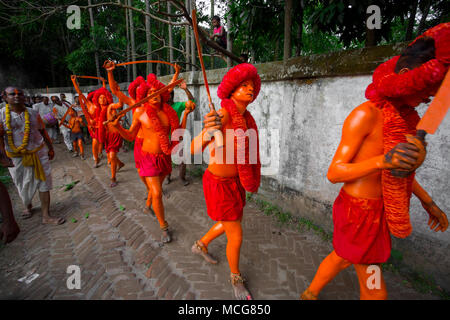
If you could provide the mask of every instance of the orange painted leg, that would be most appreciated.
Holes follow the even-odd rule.
[[[211,228],[200,240],[200,242],[205,246],[203,247],[207,248],[210,242],[216,238],[221,235],[225,232],[222,222],[219,221],[211,227]]]
[[[384,279],[382,273],[380,265],[369,265],[355,264],[354,267],[356,271],[358,277],[360,288],[360,300],[386,300],[388,296]]]
[[[80,155],[83,156],[84,156],[84,148],[83,143],[81,139],[78,139],[78,146],[80,151]]]
[[[74,153],[77,153],[78,152],[77,147],[76,141],[74,141],[73,143],[72,141],[73,149]]]
[[[351,265],[351,263],[344,259],[340,257],[333,250],[322,262],[319,267],[313,280],[307,290],[305,291],[304,295],[309,293],[316,297],[327,283],[329,282],[340,272]]]
[[[98,151],[99,147],[98,149],[99,144],[98,140],[94,138],[93,140],[92,138],[92,151],[95,162],[96,163],[100,162],[99,161],[98,156]]]
[[[111,185],[112,187],[114,183],[115,185],[116,179],[116,172],[118,165],[118,160],[115,152],[109,152],[107,155],[109,160],[111,164],[111,179],[112,183]]]
[[[147,184],[150,188],[151,198],[154,211],[159,223],[162,230],[167,230],[169,224],[165,221],[164,212],[164,208],[162,200],[162,195],[161,180],[159,176],[154,177],[145,177]]]
[[[221,221],[222,225],[227,237],[227,244],[226,253],[230,268],[231,272],[235,274],[240,274],[239,267],[239,263],[240,251],[242,240],[242,229],[240,221]]]

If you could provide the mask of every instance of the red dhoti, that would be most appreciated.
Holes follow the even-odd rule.
[[[140,170],[139,171],[140,176],[145,177],[151,177],[170,174],[172,170],[172,166],[171,155],[167,155],[163,153],[155,154],[148,153],[141,150],[141,154],[138,163],[136,164]]]
[[[334,203],[333,208],[333,220],[334,226],[333,243],[334,249],[338,256],[345,259],[354,264],[377,264],[386,262],[390,256],[391,248],[391,240],[384,210],[383,199],[364,199],[351,196],[341,189],[340,193]]]
[[[118,153],[123,144],[123,140],[119,133],[115,132],[109,132],[107,133],[106,134],[105,145],[105,149],[107,153],[112,152]]]
[[[224,178],[213,175],[209,170],[206,170],[203,177],[203,187],[207,208],[207,212],[210,218],[215,221],[236,221],[241,219],[243,214],[243,209],[246,203],[246,193],[238,177]]]

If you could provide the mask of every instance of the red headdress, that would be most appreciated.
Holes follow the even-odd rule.
[[[96,105],[96,112],[97,134],[97,138],[101,144],[105,142],[106,134],[105,126],[102,123],[106,121],[107,107],[101,108],[98,100],[101,95],[105,95],[107,102],[107,106],[113,103],[113,98],[111,93],[105,88],[101,87],[93,92],[93,96],[91,101]]]
[[[254,84],[254,94],[253,101],[256,99],[260,91],[261,85],[261,80],[257,72],[257,69],[251,64],[247,63],[243,63],[234,67],[227,72],[218,88],[217,94],[220,99],[229,99],[233,91],[243,82],[247,80],[253,80]]]
[[[420,66],[402,74],[398,74],[394,71],[398,60],[401,56],[396,56],[377,67],[373,74],[373,82],[366,88],[366,97],[383,111],[383,129],[384,151],[386,153],[399,143],[406,142],[406,134],[415,135],[417,125],[420,119],[415,109],[407,106],[395,107],[391,100],[421,93],[425,90],[440,84],[443,80],[450,64],[450,23],[443,23],[428,30],[413,41],[409,46],[422,37],[427,36],[433,38],[435,43],[435,58],[424,63]],[[414,173],[405,178],[394,177],[389,170],[383,170],[382,175],[383,194],[386,216],[389,228],[393,235],[400,238],[405,238],[411,233],[412,229],[409,216],[409,207],[412,190],[412,183],[414,179]]]
[[[130,96],[138,102],[147,96],[149,90],[154,89],[158,90],[164,87],[165,85],[157,79],[155,74],[152,73],[147,76],[147,81],[145,81],[143,77],[139,76],[130,84],[128,89]],[[166,154],[171,154],[171,152],[178,142],[170,143],[168,130],[164,129],[157,114],[157,110],[145,103],[146,108],[146,112],[152,123],[155,130],[158,134],[162,151]],[[177,115],[173,108],[166,103],[170,100],[170,92],[167,91],[161,94],[162,106],[162,111],[169,117],[170,131],[171,133],[179,127],[179,120]]]
[[[239,87],[242,82],[249,80],[253,80],[254,84],[254,96],[252,101],[254,101],[258,95],[261,87],[261,80],[255,67],[248,63],[242,63],[229,70],[225,75],[217,91],[218,97],[222,99],[221,105],[230,115],[235,133],[236,137],[235,141],[236,159],[238,170],[239,178],[244,189],[250,192],[257,192],[260,184],[261,174],[261,167],[259,151],[259,137],[257,125],[254,119],[247,109],[241,116],[233,100],[229,99],[233,91]],[[247,129],[253,129],[256,133],[256,145],[252,144],[250,149],[249,137],[244,134]],[[256,164],[250,164],[251,155],[256,155]],[[245,145],[245,149],[241,147]]]

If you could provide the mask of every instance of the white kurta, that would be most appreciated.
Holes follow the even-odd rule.
[[[52,183],[51,168],[48,155],[48,149],[45,144],[42,149],[37,152],[37,154],[40,160],[46,177],[46,182],[35,178],[34,167],[22,166],[22,158],[12,158],[14,167],[8,168],[14,183],[25,206],[29,205],[37,190],[41,192],[45,192],[52,189]],[[39,126],[37,119],[38,112],[28,108],[31,124],[30,139],[26,150],[32,150],[40,146],[45,141],[38,130]],[[13,140],[16,147],[20,146],[23,140],[25,125],[25,117],[23,112],[19,114],[11,111],[11,126],[13,133]],[[6,132],[6,125],[5,108],[0,110],[0,120]],[[5,133],[4,138],[5,147],[7,151],[12,152],[12,151],[9,147],[6,134]]]

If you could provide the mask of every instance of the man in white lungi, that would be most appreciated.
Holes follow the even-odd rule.
[[[26,208],[22,218],[29,218],[32,214],[32,198],[38,190],[41,203],[42,219],[43,224],[53,224],[57,225],[65,222],[64,218],[51,217],[49,213],[50,201],[50,191],[52,188],[52,182],[51,169],[49,160],[54,159],[54,152],[52,143],[45,129],[45,126],[37,110],[26,108],[24,102],[25,100],[23,91],[16,87],[9,87],[4,90],[2,94],[6,104],[5,108],[0,110],[0,150],[13,160],[13,167],[8,168],[20,196]]]

